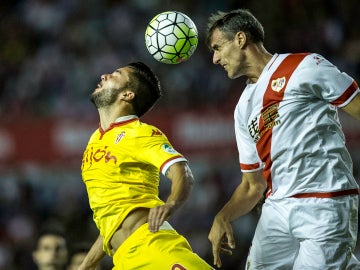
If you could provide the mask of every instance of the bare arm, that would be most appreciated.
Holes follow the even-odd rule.
[[[231,255],[232,253],[231,249],[235,248],[235,242],[232,229],[231,222],[248,213],[253,209],[262,197],[267,187],[262,171],[257,172],[247,173],[243,173],[242,181],[235,191],[230,199],[215,217],[213,224],[208,237],[212,245],[214,260],[214,265],[221,267],[222,263],[219,255],[221,251]]]
[[[354,97],[351,102],[344,107],[342,109],[349,114],[355,118],[359,120],[360,120],[360,94],[356,94],[358,95]]]
[[[149,216],[149,227],[150,231],[156,232],[166,219],[185,203],[191,192],[194,181],[192,173],[187,163],[185,162],[177,162],[170,166],[165,176],[170,179],[172,183],[171,186],[171,192],[166,201],[164,205],[160,206],[150,209]]]
[[[97,266],[101,260],[105,255],[105,253],[103,250],[103,238],[99,235],[98,237],[87,254],[82,263],[79,267],[78,270],[95,270]]]

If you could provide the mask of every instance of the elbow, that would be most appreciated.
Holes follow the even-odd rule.
[[[184,179],[186,179],[187,183],[187,184],[191,190],[195,182],[194,177],[191,170],[187,164],[186,165],[185,167],[184,165]]]

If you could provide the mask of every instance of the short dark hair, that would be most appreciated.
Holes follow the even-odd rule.
[[[66,235],[64,231],[60,229],[48,228],[44,229],[41,229],[43,230],[39,231],[38,235],[38,239],[39,239],[43,236],[48,235],[52,235],[60,237],[65,239],[66,241]]]
[[[129,83],[129,87],[134,91],[135,95],[133,105],[136,115],[140,117],[150,110],[155,104],[162,95],[160,82],[157,76],[147,65],[142,62],[134,62],[127,65],[135,71],[131,73],[132,79]]]
[[[39,242],[40,239],[45,236],[55,236],[61,238],[62,238],[65,240],[66,248],[68,248],[68,240],[64,231],[60,229],[54,228],[45,228],[38,232],[36,243],[34,243],[34,250],[36,250],[38,248]]]
[[[229,12],[225,12],[219,11],[216,13],[211,15],[208,20],[207,29],[206,43],[209,48],[211,36],[214,30],[218,29],[224,33],[229,40],[233,39],[236,33],[243,31],[246,35],[249,41],[255,43],[264,42],[264,30],[262,25],[251,12],[245,9],[237,9]]]

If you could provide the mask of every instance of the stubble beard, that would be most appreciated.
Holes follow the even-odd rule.
[[[97,109],[110,106],[110,105],[114,104],[117,99],[118,96],[121,91],[120,89],[115,89],[105,88],[100,91],[92,93],[90,99]]]

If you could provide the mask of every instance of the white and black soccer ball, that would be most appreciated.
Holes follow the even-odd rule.
[[[188,59],[194,52],[198,43],[198,32],[195,24],[188,16],[181,12],[175,11],[166,11],[155,16],[148,25],[145,32],[145,44],[150,54],[159,62],[169,64],[178,64]]]

